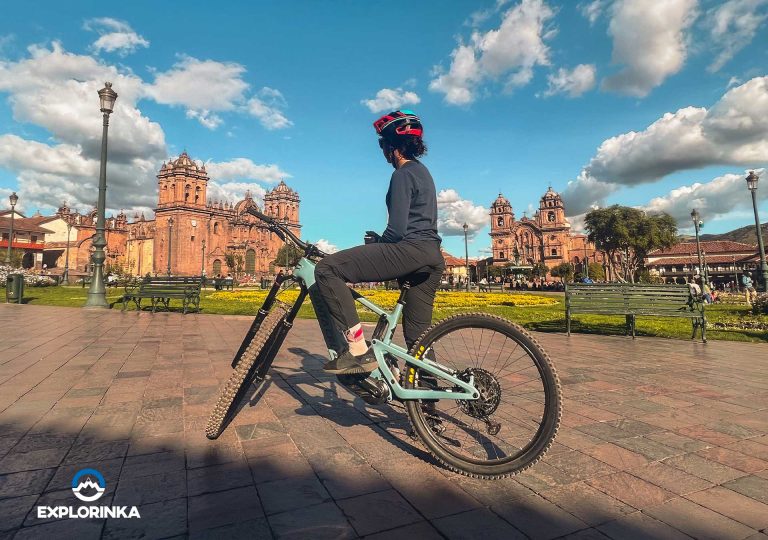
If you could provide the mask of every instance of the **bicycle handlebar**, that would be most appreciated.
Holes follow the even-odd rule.
[[[253,208],[248,208],[247,212],[259,219],[267,224],[268,228],[280,236],[284,242],[287,235],[300,249],[304,250],[306,256],[316,255],[323,258],[327,255],[314,245],[303,241],[297,237],[292,230],[272,217],[264,214]]]

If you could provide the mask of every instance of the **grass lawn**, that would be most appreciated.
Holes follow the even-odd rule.
[[[522,293],[487,293],[439,292],[436,298],[434,316],[435,320],[460,312],[481,311],[503,316],[531,330],[550,332],[565,332],[564,299],[562,295],[538,295]],[[745,305],[717,304],[707,307],[708,338],[722,340],[768,342],[768,331],[739,329],[717,329],[718,322],[733,327],[736,322],[768,323],[767,316],[752,316]],[[202,312],[207,314],[254,315],[268,291],[239,289],[234,291],[222,291],[204,290],[201,299]],[[79,307],[85,304],[88,289],[70,285],[69,287],[26,287],[24,303],[32,304]],[[639,317],[637,323],[637,335],[690,339],[691,331],[690,319]],[[576,315],[572,322],[572,331],[577,333],[624,334],[624,318],[620,316]],[[373,302],[386,308],[394,305],[398,295],[397,291],[362,291]],[[107,291],[108,302],[115,303],[114,309],[121,309],[122,287]],[[299,314],[300,318],[315,318],[309,300],[305,302]],[[359,312],[363,320],[374,321],[375,315],[363,309]],[[287,302],[295,298],[296,291],[285,291],[284,295]],[[174,299],[170,304],[173,310],[180,310],[180,301]]]

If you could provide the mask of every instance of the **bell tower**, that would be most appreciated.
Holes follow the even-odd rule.
[[[158,208],[181,207],[179,206],[204,209],[206,204],[207,186],[209,178],[204,165],[199,166],[184,152],[176,159],[163,164],[157,176],[158,182]]]
[[[538,215],[539,226],[543,229],[559,229],[569,226],[565,216],[563,201],[560,195],[556,192],[550,186],[545,194],[541,197]]]
[[[279,220],[287,223],[298,236],[300,232],[299,211],[300,199],[298,193],[289,187],[282,180],[275,188],[264,195],[264,213]]]

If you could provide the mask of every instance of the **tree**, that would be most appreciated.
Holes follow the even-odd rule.
[[[535,263],[532,267],[531,272],[531,276],[535,278],[542,278],[546,276],[549,272],[549,268],[543,263],[539,262],[540,263]]]
[[[503,275],[503,268],[499,266],[495,266],[491,265],[487,267],[487,271],[489,276],[489,278],[493,278],[500,277]]]
[[[608,264],[620,281],[634,283],[648,253],[655,249],[670,247],[677,241],[677,228],[675,220],[668,214],[649,215],[636,208],[615,205],[610,207],[591,211],[584,217],[589,241],[594,242],[597,248],[605,253]]]
[[[573,264],[564,262],[556,266],[550,270],[550,274],[554,277],[560,277],[562,282],[571,282],[574,276],[575,268]]]
[[[243,268],[243,258],[242,254],[233,252],[225,252],[225,259],[226,263],[230,270],[234,273],[234,277],[237,279],[238,275],[242,272]]]
[[[11,250],[11,259],[10,268],[21,268],[23,259],[25,252],[23,249],[13,248]],[[4,248],[0,248],[0,265],[5,265],[5,257],[7,253],[7,247],[2,247]]]
[[[273,264],[280,267],[290,267],[295,266],[303,255],[303,251],[291,243],[285,243],[279,249]]]
[[[605,281],[605,273],[602,264],[595,262],[589,262],[589,277],[594,281]]]

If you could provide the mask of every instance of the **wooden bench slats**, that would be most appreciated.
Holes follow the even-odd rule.
[[[702,340],[706,343],[706,321],[703,302],[692,298],[687,285],[584,284],[567,284],[566,289],[566,319],[567,331],[570,336],[571,314],[581,314],[626,315],[628,328],[635,337],[635,317],[640,316],[659,316],[677,318],[688,318],[692,320],[694,338],[697,328],[701,328]]]
[[[181,299],[183,304],[183,313],[185,314],[191,305],[199,312],[200,293],[202,284],[202,277],[169,277],[146,277],[139,285],[126,287],[123,299],[123,312],[126,308],[130,299],[136,304],[137,310],[141,310],[141,300],[147,298],[151,301],[153,314],[156,310],[157,306],[161,303],[169,310],[170,299]]]

